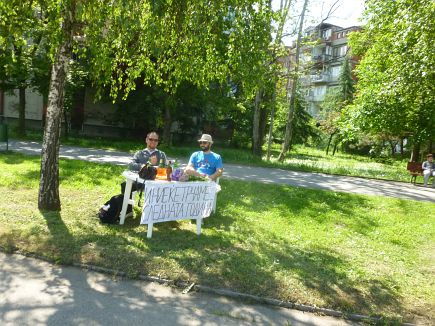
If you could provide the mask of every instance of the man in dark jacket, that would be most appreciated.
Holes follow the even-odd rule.
[[[138,172],[143,166],[149,162],[151,165],[156,166],[163,160],[163,164],[166,164],[166,156],[164,152],[157,149],[157,147],[159,140],[159,135],[153,131],[148,133],[145,140],[147,147],[144,149],[135,153],[131,161],[128,166],[130,170]],[[132,186],[132,191],[140,190],[139,186],[135,181]],[[124,181],[121,185],[121,191],[123,195],[125,191],[126,182]],[[131,205],[129,205],[127,211],[127,215],[130,215],[132,211]],[[141,184],[140,187],[144,187]]]
[[[166,156],[164,152],[157,149],[157,147],[159,140],[159,135],[154,131],[147,134],[145,141],[148,146],[144,149],[135,153],[129,165],[129,169],[133,171],[138,171],[148,162],[152,163],[150,165],[157,166],[163,159],[163,163],[166,164]]]

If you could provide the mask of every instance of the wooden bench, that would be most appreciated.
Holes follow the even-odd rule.
[[[409,181],[415,185],[416,183],[416,177],[419,176],[423,176],[422,162],[408,162],[407,165],[407,169],[409,172],[411,176],[411,181]]]

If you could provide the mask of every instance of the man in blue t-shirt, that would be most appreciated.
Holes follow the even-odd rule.
[[[202,177],[207,177],[213,180],[215,180],[222,175],[223,170],[223,166],[221,156],[211,151],[210,149],[213,143],[212,137],[207,134],[203,134],[199,140],[198,140],[201,151],[194,152],[191,156],[188,164],[186,168],[186,174]]]

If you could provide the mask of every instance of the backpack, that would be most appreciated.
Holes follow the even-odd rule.
[[[120,195],[116,195],[112,197],[109,201],[107,201],[99,211],[98,216],[101,222],[102,223],[111,224],[115,224],[119,222],[119,218],[122,207],[123,201],[123,197],[124,197],[121,193]]]
[[[148,164],[145,164],[138,173],[139,177],[145,180],[153,180],[156,178],[157,170],[156,168]]]

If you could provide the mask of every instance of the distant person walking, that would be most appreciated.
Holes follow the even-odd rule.
[[[422,166],[423,172],[424,182],[424,186],[426,186],[427,187],[430,176],[434,177],[433,178],[433,182],[431,186],[435,188],[435,164],[433,161],[433,156],[432,154],[428,154],[427,157],[427,161],[423,162]]]

